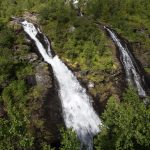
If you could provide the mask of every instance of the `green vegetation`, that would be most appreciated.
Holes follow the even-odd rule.
[[[34,137],[30,134],[29,130],[27,130],[30,123],[28,116],[30,115],[27,111],[26,105],[28,100],[28,95],[29,91],[28,87],[23,79],[28,75],[32,73],[32,67],[25,61],[21,61],[17,59],[15,59],[15,52],[13,49],[13,47],[17,38],[15,35],[14,31],[3,24],[2,26],[1,24],[0,41],[0,54],[1,52],[0,61],[0,83],[2,90],[0,103],[4,106],[7,112],[7,116],[4,118],[0,118],[0,122],[1,126],[0,131],[0,149],[4,150],[5,149],[11,149],[13,150],[17,148],[27,148],[33,145],[33,141]],[[26,71],[21,75],[24,66]]]
[[[53,47],[58,54],[65,60],[69,60],[71,64],[79,64],[82,70],[98,70],[96,69],[105,70],[110,70],[112,69],[113,61],[111,55],[112,53],[107,47],[106,37],[104,33],[98,29],[98,27],[93,22],[93,20],[87,17],[82,17],[82,18],[77,16],[75,11],[71,6],[67,5],[62,1],[57,2],[59,1],[54,2],[54,1],[50,2],[46,5],[41,8],[40,15],[40,24],[45,27],[44,28],[45,33],[50,37],[53,43]]]
[[[111,97],[108,102],[106,109],[102,116],[103,121],[103,125],[101,133],[99,134],[95,140],[95,149],[98,150],[113,150],[111,149],[118,150],[146,150],[150,148],[150,108],[145,106],[143,102],[138,96],[134,89],[127,89],[123,96],[123,101],[119,104],[114,97]]]
[[[87,15],[91,15],[96,19],[101,22],[102,22],[111,26],[119,33],[133,44],[137,42],[140,43],[140,47],[135,46],[134,49],[139,57],[140,61],[144,59],[145,63],[146,64],[150,64],[150,59],[146,59],[143,57],[145,52],[145,55],[149,54],[150,40],[149,41],[150,29],[150,20],[149,22],[150,16],[150,5],[149,1],[145,0],[93,0],[89,0],[87,5],[86,10]]]
[[[32,50],[26,43],[23,35],[19,26],[11,24],[11,16],[21,16],[28,12],[38,14],[37,21],[41,26],[44,33],[51,39],[53,48],[58,55],[73,69],[84,72],[78,76],[82,79],[94,82],[95,86],[90,92],[94,95],[101,95],[101,101],[107,99],[107,94],[112,95],[109,100],[105,111],[102,115],[103,125],[101,132],[95,139],[94,147],[97,150],[146,150],[150,148],[150,109],[143,104],[133,89],[128,89],[124,95],[120,103],[113,92],[115,79],[109,76],[118,71],[119,65],[115,58],[115,49],[112,43],[105,34],[95,23],[97,21],[103,24],[112,26],[115,30],[132,43],[140,43],[140,48],[135,46],[135,51],[137,55],[145,54],[146,59],[143,60],[145,65],[144,67],[147,72],[150,72],[150,61],[149,56],[150,38],[150,4],[148,0],[79,0],[79,8],[86,14],[82,17],[79,17],[71,2],[66,4],[63,0],[1,0],[0,3],[0,86],[0,103],[4,108],[5,114],[0,119],[0,150],[13,150],[17,149],[36,150],[36,149],[49,150],[55,149],[50,146],[53,135],[49,131],[45,130],[44,118],[36,118],[33,114],[37,113],[40,106],[38,101],[41,94],[40,87],[36,86],[29,86],[27,82],[27,78],[35,73],[35,68],[33,64],[26,59]],[[80,150],[80,145],[76,135],[71,129],[65,130],[61,130],[60,145],[60,150]]]
[[[42,26],[44,33],[51,39],[53,48],[58,55],[65,62],[74,70],[80,70],[84,72],[89,71],[86,75],[79,74],[79,78],[83,80],[90,80],[96,84],[96,88],[90,91],[92,95],[96,96],[97,92],[104,95],[104,93],[109,93],[110,89],[113,88],[112,84],[108,77],[111,73],[116,71],[119,67],[118,62],[116,62],[114,58],[116,53],[114,52],[115,48],[112,46],[112,42],[107,38],[105,33],[94,23],[94,19],[92,17],[88,16],[81,17],[77,16],[77,12],[74,10],[72,5],[67,5],[62,1],[55,1],[49,1],[48,4],[43,4],[39,11],[39,15],[40,19],[39,21]],[[99,84],[103,81],[109,83],[102,86]],[[104,97],[100,100],[104,102],[105,96],[102,97]],[[47,15],[45,16],[45,10]],[[82,2],[80,5],[83,6]]]
[[[61,131],[62,136],[61,141],[61,143],[60,150],[79,150],[80,149],[80,145],[79,140],[78,140],[76,135],[75,132],[74,132],[70,129],[69,128],[66,132],[63,128]]]

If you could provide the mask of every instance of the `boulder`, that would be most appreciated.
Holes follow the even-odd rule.
[[[94,88],[94,86],[95,86],[93,82],[89,82],[88,87],[89,88]]]
[[[26,59],[28,59],[30,63],[31,63],[37,60],[38,58],[38,56],[34,53],[30,53],[32,54],[27,55]]]
[[[34,86],[38,83],[36,83],[35,75],[29,75],[26,77],[26,81],[29,86]]]
[[[17,31],[21,30],[21,26],[19,25],[17,21],[13,20],[9,22],[9,26],[11,27],[16,31]]]
[[[29,62],[29,63],[33,63],[38,60],[38,56],[34,53],[27,53],[29,54],[19,57],[20,60],[25,60]]]
[[[52,86],[52,75],[50,71],[49,73],[49,70],[47,69],[49,69],[47,64],[45,62],[41,62],[41,64],[40,62],[36,68],[35,78],[36,78],[37,85],[45,89],[52,88],[53,84]]]

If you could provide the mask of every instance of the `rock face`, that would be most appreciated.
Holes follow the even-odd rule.
[[[37,54],[32,52],[33,53],[28,53],[27,55],[22,58],[23,59],[27,60],[29,63],[33,65],[34,69],[34,73],[33,75],[29,75],[26,77],[26,81],[32,90],[33,89],[31,93],[31,99],[28,105],[30,105],[31,119],[30,128],[35,138],[36,143],[35,147],[38,149],[43,140],[52,145],[57,146],[59,142],[60,134],[60,128],[65,126],[63,120],[62,115],[61,102],[58,95],[57,84],[56,80],[54,78],[53,71],[51,67],[46,63],[42,61],[38,58]],[[1,116],[1,108],[0,110],[0,118]],[[32,50],[36,52],[36,47],[35,50]]]
[[[47,119],[46,121],[48,124],[46,125],[50,126],[50,131],[51,129],[54,133],[58,131],[56,131],[57,125],[59,125],[63,123],[63,120],[61,114],[62,114],[61,105],[58,95],[57,88],[57,84],[54,79],[53,72],[51,66],[48,66],[46,63],[42,62],[36,67],[35,79],[36,78],[37,85],[42,88],[42,93],[41,98],[43,102],[44,100],[44,104],[42,108],[45,111],[44,114]]]
[[[148,50],[143,50],[141,43],[137,42],[135,42],[133,43],[132,41],[131,45],[133,49],[133,52],[136,57],[137,58],[138,58],[141,63],[142,63],[143,67],[150,68],[150,51]]]
[[[36,13],[31,13],[27,11],[23,14],[23,17],[24,19],[32,21],[33,23],[37,23],[38,21],[38,16],[37,18],[38,14]]]
[[[39,93],[37,97],[36,98],[36,104],[34,105],[38,105],[36,110],[31,112],[33,113],[30,115],[32,116],[33,124],[35,124],[37,132],[37,136],[35,136],[40,138],[38,139],[37,143],[40,142],[39,139],[41,138],[45,140],[52,145],[56,145],[59,139],[59,133],[60,127],[63,127],[64,125],[62,115],[61,104],[58,96],[57,89],[57,84],[55,80],[54,79],[53,72],[52,68],[45,63],[46,62],[34,62],[36,63],[34,79],[33,77],[29,77],[28,81],[31,82],[27,84],[32,84],[37,87],[39,89]],[[43,127],[38,127],[36,120],[41,120],[43,125]]]

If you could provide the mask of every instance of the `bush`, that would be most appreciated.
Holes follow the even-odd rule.
[[[62,137],[61,142],[60,150],[80,150],[80,144],[78,138],[77,140],[77,136],[74,131],[71,130],[73,129],[67,129],[66,132],[63,128],[61,131],[61,133]]]
[[[11,48],[14,42],[15,36],[13,31],[12,30],[8,28],[4,28],[0,33],[0,47],[4,48],[8,47],[6,48]]]
[[[118,149],[127,150],[132,149],[137,150],[139,149],[144,150],[148,149],[150,146],[150,135],[149,137],[150,131],[149,127],[150,119],[149,115],[150,111],[150,107],[146,108],[143,102],[139,98],[135,90],[133,89],[128,89],[125,93],[123,97],[123,102],[120,104],[112,97],[109,101],[107,105],[106,110],[102,116],[104,122],[103,123],[104,127],[103,125],[102,131],[95,140],[95,148],[98,150],[113,150],[111,149],[120,150]]]

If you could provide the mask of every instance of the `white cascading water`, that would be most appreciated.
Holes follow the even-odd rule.
[[[83,17],[83,14],[79,8],[79,0],[71,0],[67,0],[67,2],[71,2],[72,1],[72,3],[74,7],[74,8],[79,10],[79,16],[82,17]]]
[[[59,56],[52,57],[51,53],[50,44],[45,35],[44,38],[45,41],[48,46],[47,51],[37,37],[37,33],[41,33],[38,27],[37,29],[33,24],[26,21],[21,22],[21,23],[25,31],[35,43],[41,55],[43,56],[44,60],[52,66],[54,73],[58,81],[59,87],[59,95],[61,100],[64,120],[67,127],[68,128],[73,128],[73,129],[77,134],[82,144],[86,145],[88,150],[92,150],[93,146],[92,142],[93,140],[93,136],[99,132],[99,127],[101,124],[101,122],[98,116],[95,112],[90,101],[90,97],[86,94],[86,90],[83,88],[81,86],[76,78],[73,74],[58,57]]]
[[[115,33],[106,27],[104,27],[109,33],[114,42],[116,43],[120,51],[122,58],[121,60],[123,64],[126,74],[127,79],[129,83],[132,83],[133,79],[135,84],[136,85],[139,96],[144,97],[146,97],[146,93],[143,87],[142,86],[141,77],[137,71],[132,59],[127,48],[123,47],[123,46],[120,41],[115,34]]]

